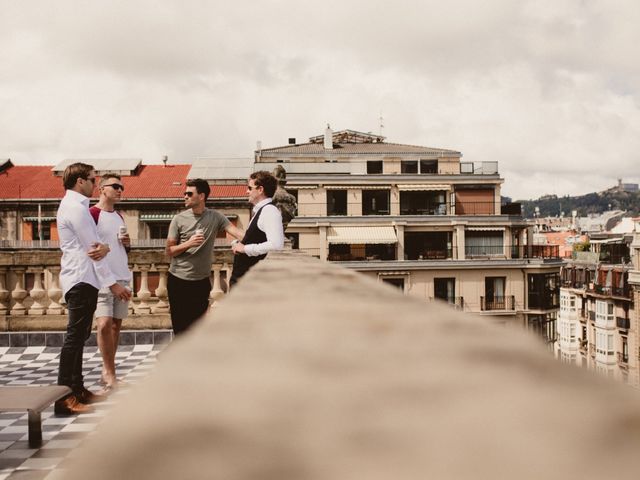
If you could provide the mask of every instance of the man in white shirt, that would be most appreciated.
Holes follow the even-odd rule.
[[[110,250],[105,259],[120,285],[129,290],[132,278],[132,274],[129,269],[127,252],[130,246],[130,240],[123,217],[115,209],[115,204],[120,201],[124,188],[120,175],[111,173],[102,174],[99,184],[100,196],[98,203],[89,209],[90,213],[96,224],[101,242],[109,246]],[[127,317],[128,311],[128,302],[116,298],[108,287],[99,289],[96,313],[97,341],[103,360],[101,380],[105,386],[105,390],[109,391],[117,386],[115,359],[119,341],[119,336],[123,319]]]
[[[284,245],[284,235],[281,212],[272,202],[272,198],[277,188],[277,180],[272,174],[266,171],[259,171],[251,174],[248,180],[247,188],[249,201],[253,206],[253,215],[242,241],[233,245],[232,249],[235,255],[232,275],[230,283],[234,284],[254,265],[266,257],[267,253],[272,250],[282,249]]]
[[[61,351],[58,384],[68,386],[73,390],[71,394],[55,403],[54,410],[57,415],[66,415],[87,412],[93,410],[88,404],[103,400],[104,396],[94,394],[84,387],[82,371],[83,350],[86,339],[89,337],[99,288],[109,287],[114,295],[125,302],[130,298],[130,292],[118,284],[104,257],[109,251],[108,247],[100,243],[96,226],[89,212],[89,200],[95,187],[96,176],[92,166],[81,163],[76,163],[67,167],[63,174],[63,182],[66,193],[60,204],[57,215],[57,225],[62,253],[60,281],[68,312],[68,323],[65,339]]]

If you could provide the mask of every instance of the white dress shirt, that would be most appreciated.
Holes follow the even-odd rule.
[[[271,204],[272,198],[267,198],[255,205],[253,209],[254,216],[249,225],[255,220],[255,215],[258,210],[264,206],[258,220],[258,228],[266,234],[267,240],[262,243],[245,245],[245,252],[248,257],[263,255],[272,250],[278,250],[284,248],[284,234],[282,222],[282,217],[280,211],[275,205]]]
[[[89,212],[89,198],[72,190],[67,190],[60,204],[57,214],[57,226],[62,254],[60,280],[63,296],[74,286],[80,283],[87,283],[98,289],[116,284],[116,278],[111,271],[105,259],[98,261],[93,261],[87,254],[94,244],[100,242],[96,225]]]

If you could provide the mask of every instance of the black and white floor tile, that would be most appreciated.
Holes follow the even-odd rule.
[[[55,417],[52,406],[42,412],[43,445],[36,450],[28,447],[27,421],[27,413],[0,413],[0,480],[11,479],[31,479],[60,478],[64,471],[65,462],[84,438],[91,434],[109,409],[127,389],[132,384],[145,375],[153,368],[158,352],[165,348],[166,344],[120,345],[117,354],[117,363],[118,377],[124,379],[125,385],[110,395],[107,401],[95,405],[96,409],[93,413],[67,417]],[[60,347],[36,346],[28,347],[0,347],[0,385],[56,385]],[[84,358],[85,385],[92,391],[98,391],[102,388],[97,383],[100,378],[102,361],[97,347],[85,347]]]

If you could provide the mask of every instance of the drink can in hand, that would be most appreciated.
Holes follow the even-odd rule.
[[[127,227],[123,225],[119,227],[119,229],[118,238],[121,239],[127,235]]]
[[[204,235],[204,229],[200,228],[198,228],[195,230],[195,234],[198,235]]]

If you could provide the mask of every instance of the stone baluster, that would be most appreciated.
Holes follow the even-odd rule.
[[[134,298],[135,294],[134,290],[135,286],[134,276],[135,276],[134,272],[136,271],[136,265],[131,265],[130,263],[129,268],[129,269],[132,273],[131,283],[130,287],[131,291],[131,298],[128,304],[128,314],[129,316],[133,315],[135,311],[134,306]]]
[[[0,271],[0,316],[6,315],[8,311],[8,300],[10,296],[9,292],[6,288],[7,285],[6,276],[7,269],[1,266]]]
[[[34,285],[29,294],[33,301],[33,303],[28,312],[31,315],[45,315],[46,306],[44,303],[47,293],[43,288],[42,277],[44,269],[41,267],[28,268],[28,273],[32,273],[34,276]]]
[[[14,289],[11,293],[11,296],[15,302],[13,306],[10,311],[10,315],[26,315],[26,309],[23,303],[28,294],[24,287],[24,274],[26,270],[25,268],[15,268],[14,273],[16,277],[16,285]]]
[[[167,265],[156,265],[156,269],[158,270],[159,274],[159,283],[157,289],[155,290],[155,294],[158,299],[157,303],[153,309],[153,313],[168,313],[169,311],[168,297],[167,284],[167,274],[169,266]]]
[[[150,267],[149,265],[139,265],[139,269],[141,273],[141,279],[140,288],[136,295],[140,301],[136,309],[136,314],[148,314],[152,311],[148,302],[151,296],[151,293],[148,287],[148,274]]]
[[[230,281],[232,276],[233,266],[226,263],[224,263],[222,268],[226,273],[225,277],[226,287],[226,294],[229,294],[231,287]]]
[[[213,286],[210,294],[210,298],[215,302],[219,301],[220,299],[224,297],[224,292],[221,287],[220,276],[221,278],[221,265],[215,264],[212,266],[213,272]]]
[[[48,296],[51,301],[49,305],[46,310],[46,314],[64,314],[64,308],[59,303],[62,296],[62,291],[60,287],[59,282],[60,267],[48,267],[48,271],[50,272],[51,276],[51,280],[50,285],[48,289]]]

